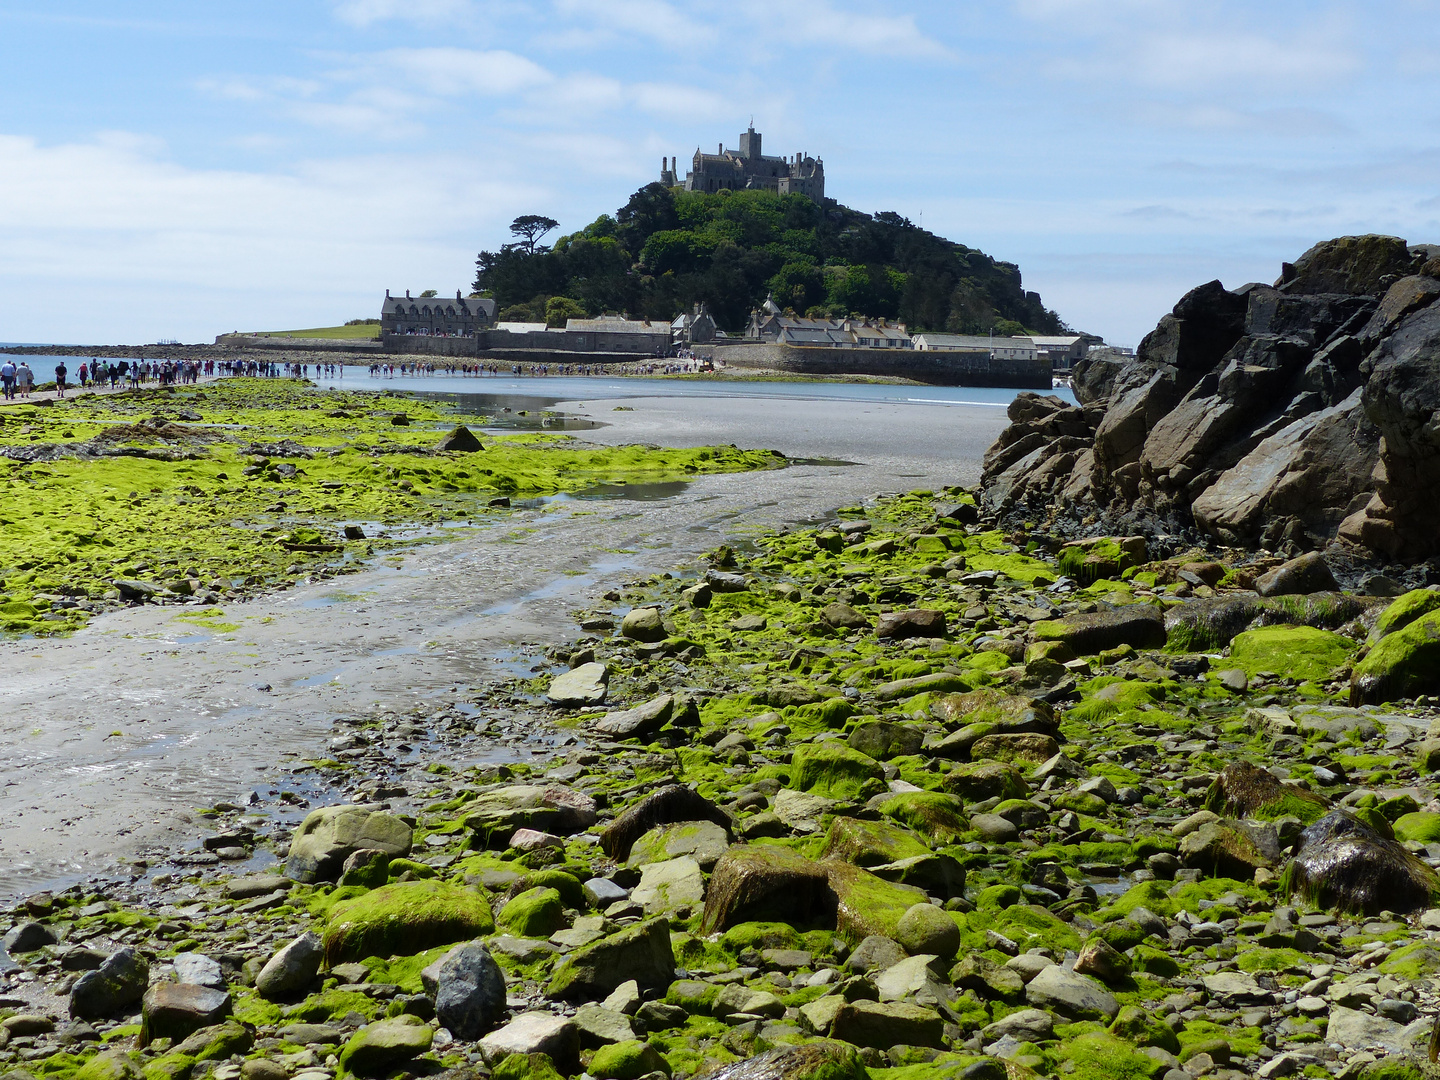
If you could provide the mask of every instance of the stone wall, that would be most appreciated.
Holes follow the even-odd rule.
[[[987,352],[923,350],[838,349],[753,343],[695,347],[696,355],[710,357],[730,368],[769,369],[812,375],[868,375],[904,378],[936,385],[1017,387],[1049,390],[1053,384],[1049,359],[992,359]]]
[[[285,351],[368,353],[377,353],[381,351],[381,342],[373,339],[345,339],[278,337],[238,334],[217,335],[215,345],[237,348]]]

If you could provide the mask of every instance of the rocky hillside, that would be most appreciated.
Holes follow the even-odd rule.
[[[1143,341],[1133,360],[1103,356],[1076,366],[1077,409],[1051,397],[1023,396],[1011,407],[1012,424],[986,455],[985,498],[989,510],[1045,520],[1073,530],[1165,533],[1295,553],[1337,542],[1379,560],[1412,564],[1440,555],[1440,550],[1440,388],[1440,245],[1409,245],[1399,238],[1371,235],[1325,241],[1283,268],[1275,285],[1249,284],[1231,291],[1215,280],[1188,292]]]

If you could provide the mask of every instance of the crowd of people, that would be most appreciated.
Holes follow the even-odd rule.
[[[513,362],[504,364],[447,360],[442,362],[428,361],[402,363],[380,362],[369,365],[370,377],[393,378],[399,376],[474,376],[478,377],[521,376],[594,376],[682,374],[715,370],[710,363],[689,356],[663,360],[649,360],[618,364],[562,364]]]
[[[285,361],[279,362],[250,360],[210,362],[213,374],[217,368],[220,375],[231,376],[306,379],[310,378],[312,366],[316,378],[343,377],[344,365],[339,363],[311,364]]]

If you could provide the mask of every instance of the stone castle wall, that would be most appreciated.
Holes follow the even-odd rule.
[[[1048,390],[1053,386],[1050,359],[992,359],[987,352],[960,351],[851,349],[791,346],[763,343],[746,343],[694,348],[697,355],[710,357],[730,368],[770,369],[809,375],[868,375],[904,378],[937,385],[997,386]]]

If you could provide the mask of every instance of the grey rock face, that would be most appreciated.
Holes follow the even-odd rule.
[[[216,1024],[230,1014],[231,1000],[228,993],[192,984],[161,982],[149,988],[143,997],[141,1043],[145,1045],[157,1038],[168,1038],[179,1041],[199,1030]]]
[[[301,991],[310,984],[318,973],[323,956],[323,948],[320,938],[313,932],[307,932],[277,952],[263,967],[256,979],[256,990],[265,997],[283,997]]]
[[[100,967],[81,976],[72,988],[69,1007],[70,1015],[78,1019],[97,1019],[114,1015],[141,1001],[149,981],[149,964],[133,950],[127,946],[111,954]]]
[[[504,976],[488,950],[480,942],[469,942],[452,949],[441,962],[436,977],[435,1006],[440,1023],[458,1038],[471,1042],[492,1030],[506,1014],[506,997]]]

